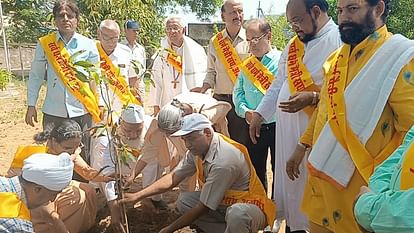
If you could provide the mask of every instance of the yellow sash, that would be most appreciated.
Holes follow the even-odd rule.
[[[239,67],[241,63],[241,61],[238,55],[229,38],[228,37],[224,37],[224,31],[221,31],[214,36],[212,41],[214,47],[221,62],[224,66],[228,75],[233,83],[235,83],[237,79],[240,69]]]
[[[88,83],[83,82],[76,77],[76,73],[73,69],[69,59],[70,57],[61,40],[56,41],[56,34],[57,33],[53,32],[39,39],[40,44],[44,50],[46,56],[49,62],[52,66],[54,68],[55,72],[64,84],[67,89],[82,103],[87,111],[91,114],[92,118],[95,122],[100,122],[100,112],[96,98],[94,94],[91,90]]]
[[[370,154],[369,153],[349,126],[346,117],[346,109],[344,95],[346,84],[349,58],[351,49],[349,45],[344,45],[339,49],[337,50],[329,65],[330,67],[327,75],[328,79],[326,83],[328,95],[328,121],[333,133],[338,141],[349,154],[359,172],[367,183],[374,170],[375,166],[381,163],[389,156],[390,152],[398,146],[404,136],[396,132],[387,146],[375,157]]]
[[[114,65],[111,60],[107,55],[102,47],[101,43],[98,41],[96,44],[100,57],[100,62],[101,60],[100,67],[103,72],[104,72],[105,76],[108,80],[109,86],[119,99],[123,105],[127,105],[130,103],[141,105],[143,104],[134,96],[130,90],[127,82],[124,77],[120,75],[118,76],[117,68]]]
[[[254,56],[250,56],[249,58],[244,61],[240,68],[257,89],[263,93],[261,94],[266,94],[267,89],[268,89],[275,78],[271,72]]]
[[[0,192],[0,218],[19,218],[24,220],[31,221],[30,211],[29,210],[26,206],[19,198],[16,193],[8,192]]]
[[[291,39],[288,52],[287,64],[288,74],[288,78],[289,90],[292,95],[296,93],[304,90],[314,84],[313,80],[310,73],[306,67],[303,63],[303,59],[305,50],[304,43],[296,36]]]
[[[171,48],[169,51],[168,49],[167,62],[171,65],[172,65],[175,70],[181,74],[182,74],[183,70],[182,69],[183,64],[182,61],[182,57],[177,55]]]
[[[47,149],[45,145],[41,145],[34,144],[30,145],[21,145],[18,147],[11,165],[11,168],[16,168],[21,169],[23,166],[23,161],[31,155],[37,153],[44,153],[48,150]]]
[[[264,213],[266,217],[268,223],[272,228],[276,214],[276,207],[272,200],[267,197],[265,190],[261,182],[257,176],[254,168],[252,164],[246,147],[225,136],[220,134],[220,136],[227,142],[234,146],[242,152],[247,163],[250,169],[250,174],[249,187],[248,191],[230,190],[226,191],[222,204],[228,206],[237,203],[244,203],[253,204],[259,207]],[[196,157],[196,164],[198,179],[201,187],[205,184],[205,180],[202,161],[199,157]]]
[[[407,190],[413,188],[414,188],[414,142],[412,142],[405,154],[404,160],[402,164],[402,169],[400,181],[400,189],[403,190]]]

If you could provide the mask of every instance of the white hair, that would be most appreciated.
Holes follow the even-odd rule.
[[[115,30],[119,32],[120,32],[120,28],[117,22],[113,20],[108,19],[101,21],[101,22],[99,26],[100,31],[101,30],[104,29]]]
[[[181,128],[182,120],[184,113],[184,111],[179,107],[172,104],[166,104],[160,111],[158,115],[158,128],[162,130],[167,131],[172,133],[175,132]]]
[[[187,25],[184,22],[183,18],[181,16],[177,15],[171,15],[167,17],[164,22],[164,25],[167,26],[167,23],[172,20],[177,20],[179,22],[180,26],[184,27],[183,28]]]

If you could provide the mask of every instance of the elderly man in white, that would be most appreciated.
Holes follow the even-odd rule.
[[[144,145],[144,139],[148,128],[152,121],[152,118],[144,113],[143,107],[134,104],[130,104],[122,111],[119,122],[119,126],[117,132],[123,142],[129,149],[133,150],[135,155],[138,156],[141,152]],[[111,145],[110,141],[110,137],[105,136],[101,136],[94,139],[95,143],[92,148],[91,161],[92,167],[97,169],[106,168],[102,171],[105,175],[109,175],[115,173],[115,166],[114,162],[116,159],[114,149]],[[115,231],[119,232],[123,232],[122,226],[120,222],[120,210],[116,200],[118,197],[115,191],[115,181],[110,181],[110,182],[98,184],[105,194],[111,213],[111,223]],[[158,161],[153,161],[147,165],[143,171],[143,187],[149,186],[151,184],[161,177],[163,169],[160,166]],[[121,164],[121,175],[125,176],[130,173],[130,168],[134,168],[138,158],[127,159],[127,164]],[[155,207],[162,208],[167,208],[166,204],[161,199],[161,195],[154,195],[149,200]]]
[[[125,45],[118,43],[120,35],[120,28],[116,21],[107,19],[100,23],[97,33],[98,42],[96,43],[101,61],[101,72],[108,74],[107,70],[113,65],[114,69],[119,69],[120,76],[116,77],[125,79],[127,91],[129,91],[129,87],[136,89],[136,93],[132,93],[140,100],[143,92],[143,81],[137,82],[138,77],[133,68],[131,63],[132,57],[132,51]],[[114,85],[108,85],[108,94],[99,91],[107,103],[109,103],[113,111],[121,111],[122,106],[127,104],[125,100],[121,99],[114,89]],[[103,107],[105,103],[100,103]]]
[[[167,103],[173,99],[173,97],[181,93],[186,92],[197,86],[201,86],[207,70],[207,56],[203,47],[193,40],[185,35],[185,26],[181,17],[177,16],[171,16],[166,20],[165,27],[167,37],[162,39],[161,44],[162,50],[155,59],[153,69],[155,87],[151,86],[149,102],[148,106],[152,106],[154,109],[153,115],[157,115],[160,109]]]

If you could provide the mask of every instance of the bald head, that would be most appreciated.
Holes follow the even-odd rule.
[[[231,35],[238,32],[243,24],[244,16],[242,1],[240,0],[225,0],[221,8],[221,15],[222,19],[226,26],[227,31],[231,34],[230,35],[231,37],[236,35]]]
[[[221,11],[222,13],[226,11],[226,8],[233,7],[235,5],[241,5],[242,8],[243,6],[243,4],[241,0],[225,0],[221,8]]]
[[[100,24],[98,30],[98,39],[101,43],[102,46],[104,50],[107,54],[108,55],[112,54],[116,47],[119,39],[120,33],[120,28],[117,22],[113,20],[107,19],[108,20],[103,20]]]

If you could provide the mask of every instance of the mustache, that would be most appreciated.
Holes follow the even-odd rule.
[[[342,30],[343,30],[344,27],[349,27],[354,29],[356,28],[360,28],[363,26],[361,25],[356,23],[350,22],[345,22],[347,23],[343,23],[339,25],[339,29]]]

